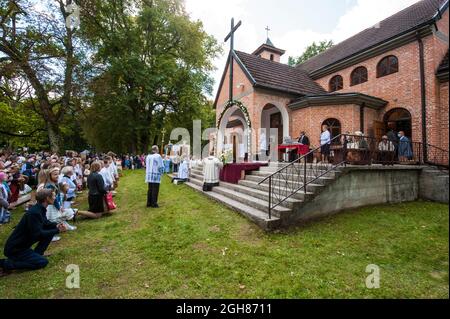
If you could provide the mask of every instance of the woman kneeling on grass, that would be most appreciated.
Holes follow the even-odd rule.
[[[105,188],[103,177],[99,173],[102,167],[101,162],[96,161],[91,164],[90,170],[91,172],[87,179],[87,184],[89,191],[88,195],[89,211],[78,211],[78,215],[96,219],[102,217],[103,213],[105,213],[104,202],[104,197],[107,192]]]

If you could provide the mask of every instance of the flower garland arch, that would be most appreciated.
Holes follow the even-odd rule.
[[[221,113],[218,120],[217,127],[219,130],[221,122],[224,115],[228,109],[234,106],[236,106],[243,112],[245,119],[247,126],[248,124],[248,126],[250,130],[252,126],[251,125],[250,117],[247,109],[242,103],[242,102],[235,100],[229,100],[225,105],[224,109]]]
[[[225,105],[223,110],[220,115],[217,124],[217,129],[219,130],[224,115],[227,111],[229,109],[234,106],[236,106],[242,111],[244,115],[245,121],[248,127],[247,144],[247,148],[249,155],[251,152],[251,139],[252,127],[250,117],[247,109],[242,102],[235,100],[229,100]]]

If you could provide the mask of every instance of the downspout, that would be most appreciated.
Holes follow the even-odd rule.
[[[426,104],[426,97],[425,74],[424,50],[424,48],[422,39],[418,31],[416,34],[419,46],[419,57],[420,75],[421,97],[421,103],[422,125],[422,134],[423,154],[423,158],[424,162],[428,162],[427,145],[427,137]]]
[[[365,125],[364,115],[365,111],[365,103],[363,102],[360,106],[360,130],[364,135]]]

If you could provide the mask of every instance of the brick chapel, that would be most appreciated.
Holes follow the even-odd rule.
[[[233,147],[239,162],[245,158],[251,160],[258,154],[262,136],[268,143],[282,143],[284,137],[297,138],[302,130],[306,131],[313,146],[318,146],[322,123],[329,125],[332,136],[360,131],[366,135],[379,138],[386,133],[388,126],[393,126],[398,131],[403,130],[412,141],[426,143],[448,150],[449,146],[449,67],[448,63],[449,39],[449,0],[422,0],[346,40],[332,47],[326,51],[295,67],[280,63],[280,58],[286,51],[274,46],[269,39],[251,54],[232,50],[229,56],[214,103],[218,132],[210,138],[217,154],[227,147]],[[232,98],[230,101],[230,60],[233,64]],[[277,140],[271,139],[270,129],[276,132]]]

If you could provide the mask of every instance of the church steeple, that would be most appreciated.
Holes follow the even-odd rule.
[[[271,41],[269,37],[268,36],[265,44],[269,46],[275,47]]]
[[[276,62],[280,62],[280,58],[285,52],[286,51],[275,47],[271,40],[270,39],[268,33],[271,30],[267,27],[266,26],[267,35],[267,39],[265,43],[264,43],[257,49],[251,54],[259,56],[262,58],[270,60]]]

